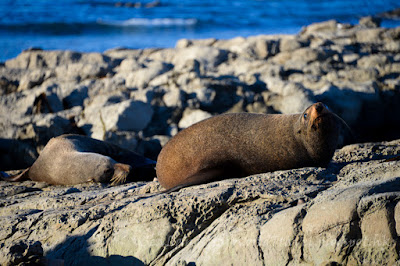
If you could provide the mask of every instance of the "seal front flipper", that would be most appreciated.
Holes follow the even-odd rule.
[[[16,175],[10,176],[3,172],[0,172],[0,176],[2,180],[12,182],[17,182],[21,181],[30,180],[29,176],[29,172],[30,168],[24,169],[21,173]]]
[[[167,188],[166,190],[159,192],[162,193],[169,193],[177,191],[181,189],[189,186],[202,184],[207,183],[214,181],[221,180],[223,175],[226,173],[223,168],[210,168],[212,169],[207,168],[200,171],[184,179],[182,182],[175,185],[171,187],[169,187],[161,182],[162,186]]]
[[[132,167],[130,165],[118,163],[115,163],[114,166],[114,173],[110,181],[111,185],[117,185],[121,184],[126,183],[127,179],[128,176],[131,171]]]

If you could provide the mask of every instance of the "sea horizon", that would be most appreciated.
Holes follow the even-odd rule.
[[[47,50],[72,50],[80,52],[103,52],[110,49],[121,47],[134,49],[174,47],[179,39],[203,39],[207,38],[228,39],[241,36],[245,37],[264,34],[297,34],[304,25],[334,19],[341,23],[356,24],[361,17],[380,14],[400,7],[400,2],[387,0],[379,2],[355,0],[350,3],[342,0],[324,1],[315,2],[311,1],[276,0],[254,1],[239,0],[214,2],[209,0],[201,1],[175,0],[119,1],[93,0],[89,1],[73,0],[62,0],[52,3],[42,0],[33,2],[26,0],[19,1],[0,1],[0,61],[5,61],[15,57],[24,50],[31,48],[39,48]],[[400,20],[396,19],[382,18],[382,27],[393,27],[400,26]]]

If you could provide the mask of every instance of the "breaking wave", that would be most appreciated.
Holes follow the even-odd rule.
[[[98,20],[97,23],[104,25],[124,27],[163,27],[184,26],[193,26],[197,24],[199,20],[190,18],[189,19],[175,18],[155,18],[151,19],[141,18],[133,18],[126,20],[122,21],[104,20]]]

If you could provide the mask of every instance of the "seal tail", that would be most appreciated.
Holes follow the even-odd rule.
[[[10,182],[17,182],[22,181],[29,180],[29,169],[31,168],[27,168],[20,173],[16,175],[10,176],[3,172],[0,173],[0,176],[2,180]]]

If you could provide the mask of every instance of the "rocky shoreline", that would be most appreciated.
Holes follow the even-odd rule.
[[[293,113],[302,111],[313,102],[322,101],[345,120],[354,131],[360,142],[375,142],[347,146],[338,151],[328,169],[308,168],[270,173],[188,188],[176,193],[140,199],[135,196],[160,190],[158,182],[138,182],[115,187],[89,184],[69,187],[51,186],[33,182],[11,183],[0,181],[1,193],[0,264],[30,260],[50,260],[55,263],[65,260],[66,264],[99,263],[116,263],[185,265],[190,262],[209,264],[249,263],[253,264],[394,263],[399,257],[399,213],[398,208],[400,176],[399,152],[400,120],[400,28],[388,29],[379,27],[379,22],[371,18],[363,18],[357,26],[330,21],[309,25],[296,35],[257,36],[227,40],[180,40],[175,48],[134,50],[114,49],[101,53],[85,53],[31,49],[0,65],[0,170],[20,169],[30,165],[50,138],[67,133],[78,133],[115,143],[155,159],[162,146],[181,129],[210,116],[225,112]]]

